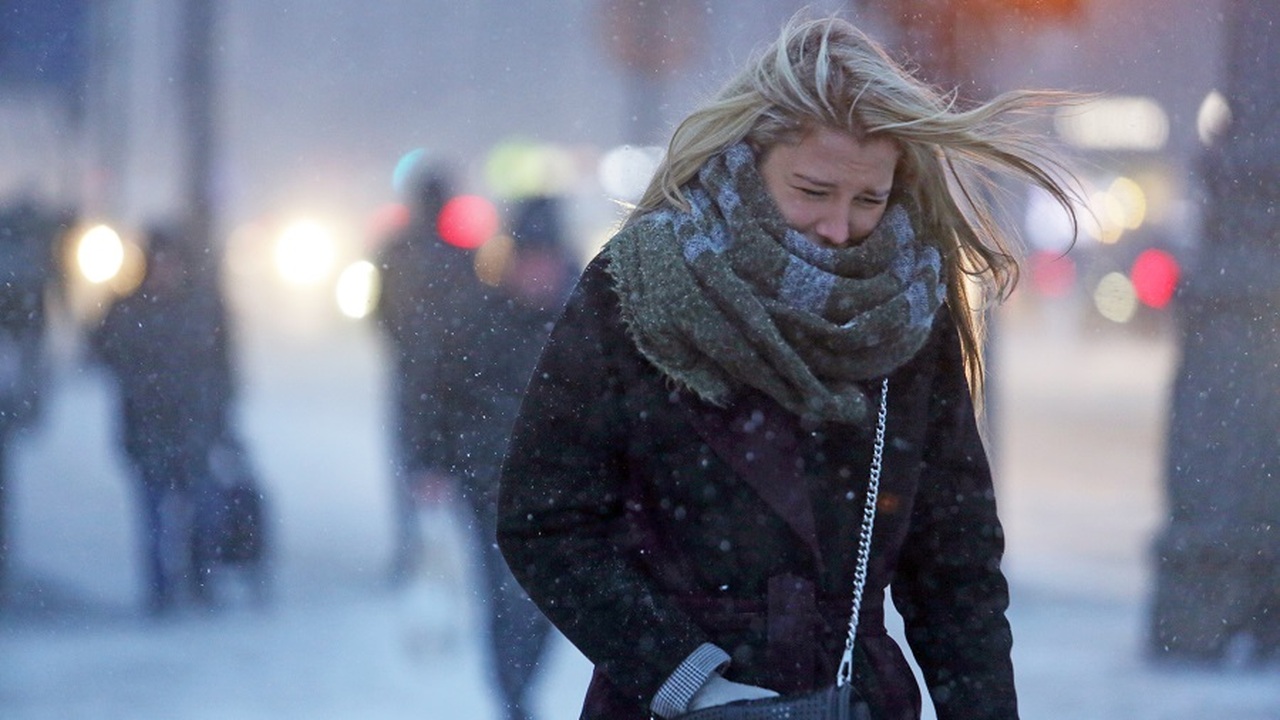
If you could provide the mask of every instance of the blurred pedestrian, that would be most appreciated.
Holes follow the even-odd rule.
[[[462,497],[468,508],[487,609],[487,649],[503,710],[508,720],[527,720],[532,717],[529,692],[552,631],[551,624],[514,579],[496,544],[498,486],[502,460],[523,392],[545,339],[561,310],[579,270],[565,234],[562,200],[546,196],[527,199],[517,204],[510,227],[510,244],[500,237],[480,255],[482,277],[490,283],[481,302],[469,306],[459,347],[442,359],[438,401],[446,409],[440,434],[446,441],[439,458],[448,465],[439,469],[459,477]]]
[[[222,501],[210,467],[211,454],[228,434],[228,412],[233,388],[224,306],[215,282],[201,273],[202,260],[177,227],[154,226],[146,233],[146,272],[137,290],[113,303],[90,339],[93,352],[114,377],[118,388],[119,430],[123,449],[137,476],[143,534],[143,554],[148,608],[157,615],[173,610],[185,595],[201,605],[215,602],[210,578],[217,556],[216,523]]]
[[[9,516],[7,497],[9,488],[10,451],[15,436],[35,423],[38,418],[48,365],[45,356],[48,296],[58,288],[60,278],[54,258],[57,244],[71,228],[73,214],[59,211],[31,198],[22,198],[0,209],[0,600],[4,595],[10,575]]]
[[[503,469],[498,539],[514,573],[535,601],[596,667],[582,710],[583,720],[668,718],[733,702],[804,693],[834,685],[839,667],[852,667],[852,685],[876,718],[920,718],[923,702],[912,669],[884,626],[884,590],[890,589],[939,718],[1017,718],[1006,581],[1000,567],[1004,545],[988,462],[974,413],[982,378],[981,336],[974,308],[1011,290],[1017,265],[984,199],[983,180],[1003,173],[1041,186],[1070,212],[1070,196],[1037,138],[1010,118],[1062,100],[1058,95],[1017,91],[965,109],[916,80],[859,30],[841,19],[796,20],[713,99],[679,125],[647,191],[622,229],[584,271],[532,374]],[[845,653],[856,586],[863,591],[855,643]],[[867,574],[858,571],[860,539],[873,529]]]
[[[408,223],[385,240],[377,259],[382,284],[375,316],[394,356],[389,388],[393,403],[392,488],[394,532],[390,579],[400,585],[416,571],[425,557],[418,501],[422,496],[446,493],[453,478],[427,474],[427,469],[441,465],[431,458],[441,444],[438,415],[443,410],[436,395],[438,366],[442,355],[450,351],[463,320],[459,310],[479,301],[479,284],[473,269],[473,253],[445,242],[438,229],[439,213],[454,194],[454,173],[444,161],[423,161],[407,182]]]

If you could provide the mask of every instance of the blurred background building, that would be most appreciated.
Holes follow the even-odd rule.
[[[202,191],[210,204],[212,241],[227,251],[232,269],[260,269],[280,242],[326,245],[300,279],[331,293],[344,264],[369,253],[364,243],[395,216],[394,169],[415,151],[447,152],[465,163],[472,190],[498,202],[548,190],[572,195],[576,233],[588,254],[619,216],[615,201],[632,199],[658,144],[697,99],[715,90],[740,56],[767,40],[798,3],[754,3],[749,11],[729,0],[630,3],[626,0],[438,1],[363,3],[351,1],[253,3],[143,0],[4,2],[9,14],[39,6],[39,27],[9,30],[5,45],[48,58],[36,78],[0,78],[0,111],[5,119],[0,194],[34,189],[128,235],[144,218],[172,213]],[[915,50],[926,76],[946,85],[956,76],[963,96],[980,97],[1021,85],[1099,92],[1098,102],[1060,119],[1052,133],[1085,153],[1098,227],[1068,260],[1053,262],[1066,238],[1036,198],[1019,198],[1013,211],[1028,214],[1029,243],[1044,251],[1033,283],[1044,295],[1072,294],[1112,322],[1127,322],[1161,303],[1168,257],[1147,258],[1145,269],[1156,277],[1134,290],[1133,263],[1142,249],[1159,248],[1178,259],[1194,245],[1196,221],[1191,165],[1218,105],[1222,58],[1217,3],[1185,0],[987,0],[962,4],[939,0],[827,2],[812,7],[849,11],[891,46]],[[289,312],[311,312],[322,291],[293,286]],[[204,48],[207,77],[190,88],[193,43]],[[204,9],[208,22],[183,24],[184,8]],[[247,290],[282,280],[274,271],[243,284]],[[45,33],[60,22],[68,28],[53,43]],[[208,127],[201,131],[192,119],[206,116]],[[203,159],[192,144],[211,147]]]

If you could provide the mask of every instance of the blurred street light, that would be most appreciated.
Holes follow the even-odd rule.
[[[377,268],[368,260],[360,260],[350,264],[340,273],[335,290],[335,298],[339,309],[344,316],[354,319],[361,319],[368,316],[375,308],[380,291],[380,278]]]
[[[76,248],[77,267],[83,277],[91,283],[98,284],[107,282],[119,273],[124,262],[124,245],[118,233],[108,226],[99,224],[92,227],[79,239]]]
[[[1150,98],[1117,96],[1094,100],[1081,107],[1063,108],[1055,116],[1054,123],[1059,135],[1069,143],[1084,149],[1153,151],[1163,149],[1169,137],[1169,117],[1158,102]]]
[[[663,157],[663,149],[657,146],[641,147],[626,145],[611,149],[604,153],[599,162],[598,175],[601,186],[608,197],[627,203],[636,203],[640,198]]]
[[[274,255],[277,270],[285,281],[294,285],[316,285],[330,277],[337,252],[335,236],[325,225],[315,220],[304,219],[296,221],[285,227],[276,241]]]

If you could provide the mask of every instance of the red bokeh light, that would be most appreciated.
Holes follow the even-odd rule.
[[[408,207],[401,203],[387,203],[375,209],[369,218],[369,235],[378,240],[401,230],[409,224],[410,214]]]
[[[437,217],[437,228],[442,240],[454,246],[465,249],[472,249],[480,247],[498,231],[500,224],[498,212],[492,203],[483,197],[472,195],[463,195],[452,198],[444,206]]]
[[[1076,265],[1073,260],[1057,252],[1042,251],[1033,254],[1030,259],[1030,267],[1032,284],[1039,293],[1047,297],[1058,298],[1067,296],[1071,291],[1076,279]]]
[[[1133,264],[1130,276],[1137,297],[1144,304],[1153,308],[1163,308],[1170,302],[1176,290],[1181,269],[1175,258],[1169,253],[1160,249],[1149,248],[1138,255]]]

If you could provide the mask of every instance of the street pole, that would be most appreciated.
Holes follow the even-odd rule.
[[[671,74],[685,66],[703,36],[703,16],[694,4],[681,0],[600,0],[598,21],[603,47],[620,65],[625,75],[626,113],[625,142],[639,144],[654,144],[662,141],[662,107],[664,91]]]
[[[128,201],[125,171],[130,153],[130,105],[133,100],[131,78],[135,63],[134,45],[127,40],[133,24],[128,3],[117,0],[107,0],[92,5],[90,9],[88,80],[85,92],[85,158],[81,192],[80,210],[86,217],[117,217]]]
[[[186,240],[198,251],[198,256],[206,258],[205,265],[199,269],[203,277],[211,277],[216,268],[219,255],[212,246],[215,227],[214,168],[218,104],[215,66],[213,54],[216,38],[217,5],[215,0],[184,0],[181,9],[181,82],[180,95],[184,150]]]
[[[1225,0],[1223,4],[1226,60],[1225,92],[1233,117],[1223,138],[1201,155],[1204,202],[1201,252],[1180,293],[1180,363],[1174,378],[1165,467],[1168,517],[1154,547],[1155,583],[1149,630],[1150,651],[1154,659],[1215,663],[1280,658],[1280,333],[1280,252],[1277,245],[1280,228],[1280,136],[1275,132],[1280,115],[1280,37],[1274,26],[1275,13],[1273,0]]]

